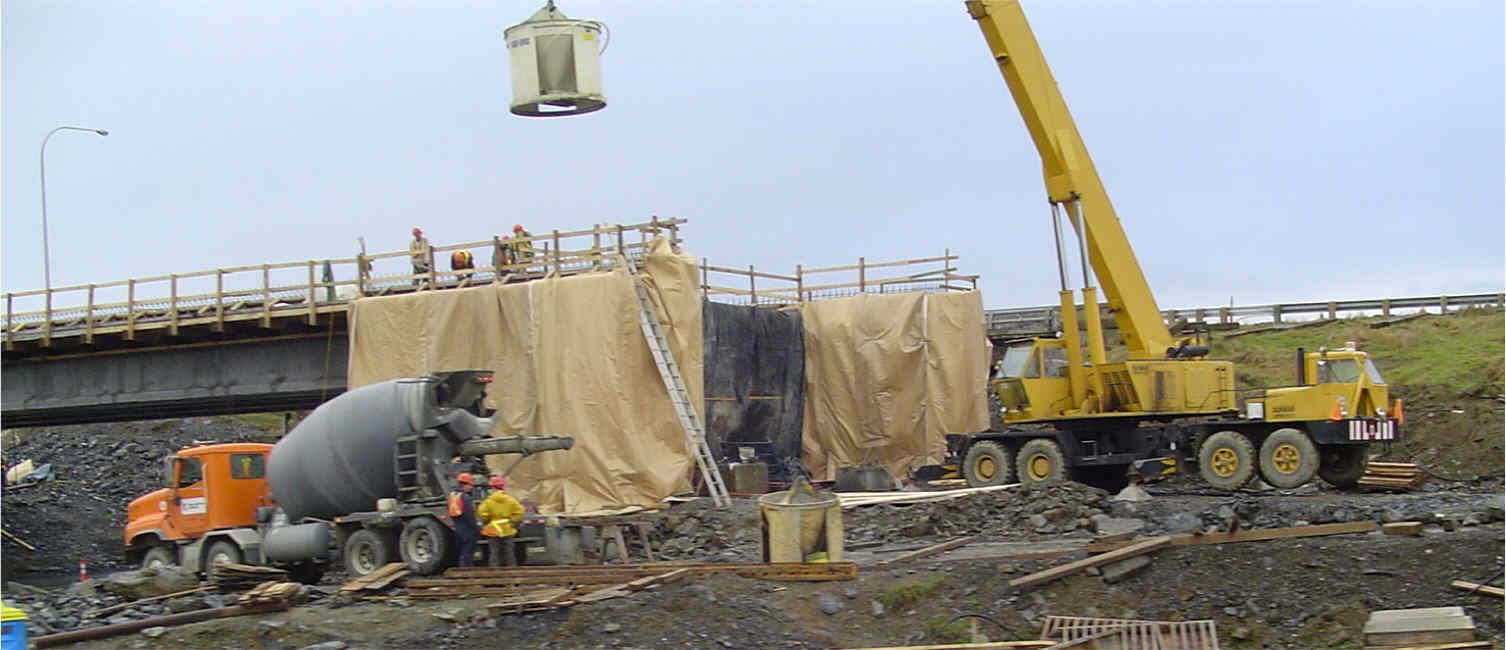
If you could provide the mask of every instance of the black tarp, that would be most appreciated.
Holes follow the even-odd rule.
[[[800,314],[796,311],[733,305],[703,301],[704,384],[708,443],[713,451],[735,458],[738,442],[756,448],[763,460],[771,463],[800,457],[805,393],[804,346]]]

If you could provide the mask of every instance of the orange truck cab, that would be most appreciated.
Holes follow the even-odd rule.
[[[266,479],[266,459],[274,445],[255,443],[230,443],[185,448],[166,458],[163,469],[164,487],[133,500],[128,507],[124,538],[127,561],[142,566],[178,565],[195,570],[205,570],[217,561],[259,564],[260,537],[256,530],[258,508],[272,505]]]

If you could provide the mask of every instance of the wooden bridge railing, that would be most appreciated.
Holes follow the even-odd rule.
[[[792,275],[759,271],[751,265],[745,269],[716,266],[704,259],[701,265],[703,296],[714,301],[756,305],[782,305],[862,293],[888,293],[926,289],[943,291],[976,289],[979,276],[958,274],[954,262],[959,258],[946,250],[943,256],[882,262],[869,262],[861,256],[855,265],[808,268],[797,264]],[[940,263],[941,268],[897,274],[893,270]],[[734,282],[747,288],[729,285]]]

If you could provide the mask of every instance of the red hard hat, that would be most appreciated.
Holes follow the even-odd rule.
[[[418,227],[413,227],[412,233],[416,238],[422,236],[422,230]]]
[[[490,487],[499,490],[505,489],[505,481],[503,477],[499,475],[494,475],[490,477]]]
[[[471,485],[474,481],[472,474],[468,472],[460,472],[456,478],[459,483],[466,485]]]
[[[522,225],[520,224],[515,224],[513,228],[514,233],[515,232],[522,232],[524,229]]]

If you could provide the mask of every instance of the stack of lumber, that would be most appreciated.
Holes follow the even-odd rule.
[[[230,563],[219,563],[212,568],[210,574],[210,582],[221,592],[231,592],[240,591],[257,586],[269,581],[285,581],[288,576],[287,571],[278,568]]]
[[[353,595],[360,592],[369,591],[379,591],[387,587],[396,581],[409,575],[410,571],[405,564],[395,561],[365,575],[354,578],[340,587],[339,593],[343,595]]]
[[[1358,485],[1366,487],[1397,490],[1409,490],[1420,486],[1422,482],[1422,474],[1417,465],[1410,463],[1371,462],[1367,465],[1366,472],[1359,481]]]
[[[290,602],[300,591],[303,587],[299,583],[291,582],[267,581],[239,596],[237,604],[244,607],[254,607],[283,604]]]
[[[1367,650],[1375,649],[1440,646],[1454,648],[1490,647],[1471,645],[1475,640],[1475,627],[1472,618],[1466,615],[1460,606],[1428,608],[1372,611],[1364,628],[1364,643]]]

